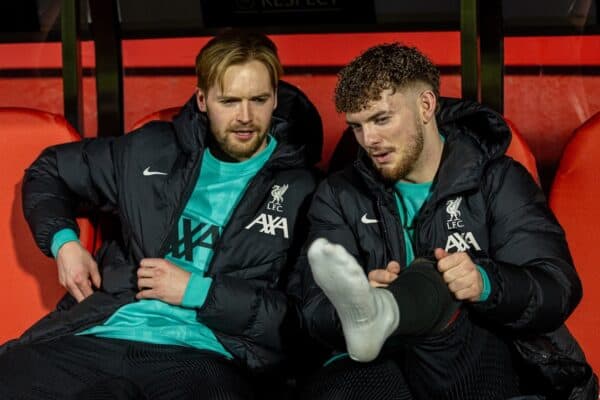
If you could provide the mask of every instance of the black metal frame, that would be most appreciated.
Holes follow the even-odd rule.
[[[82,78],[81,47],[79,36],[79,26],[78,22],[79,8],[79,0],[62,0],[61,19],[62,49],[62,62],[63,66],[62,70],[64,105],[64,115],[67,120],[78,132],[83,133],[83,101]]]
[[[461,59],[462,97],[483,102],[499,112],[503,112],[503,89],[504,67],[503,62],[504,38],[501,0],[461,0]],[[97,101],[98,113],[98,136],[116,136],[124,133],[123,70],[118,0],[89,0],[89,13],[91,20],[91,30],[95,44]],[[63,30],[63,62],[65,67],[63,71],[65,96],[65,116],[78,128],[82,128],[81,67],[77,22],[79,18],[78,0],[63,0],[62,24]]]
[[[118,0],[89,0],[89,6],[91,21],[91,30],[93,35],[95,47],[96,77],[96,82],[98,117],[98,136],[118,136],[124,134],[124,105],[123,82],[123,69],[120,24],[119,17]]]
[[[503,114],[504,96],[504,44],[502,4],[502,0],[461,0],[461,57],[462,97],[478,101]]]
[[[504,106],[504,44],[503,23],[502,0],[484,0],[480,2],[480,31],[481,89],[482,87],[480,102],[503,114]]]
[[[462,97],[466,99],[479,100],[481,91],[479,74],[480,66],[480,59],[478,15],[478,0],[461,0],[461,81]]]

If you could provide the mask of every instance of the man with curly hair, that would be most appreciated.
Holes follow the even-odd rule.
[[[396,43],[374,46],[341,70],[334,96],[338,112],[343,112],[361,148],[357,161],[327,178],[318,188],[309,211],[310,238],[297,266],[297,291],[308,333],[330,351],[330,358],[302,390],[302,399],[432,399],[457,400],[504,399],[539,393],[555,398],[594,398],[595,379],[577,344],[562,325],[581,299],[582,291],[562,230],[546,204],[544,196],[525,168],[504,154],[510,141],[510,130],[499,114],[473,102],[440,98],[438,69],[419,50]],[[559,386],[554,371],[564,371]],[[529,378],[524,379],[521,372],[527,365]],[[564,367],[578,365],[567,373]],[[523,349],[535,349],[527,355]]]

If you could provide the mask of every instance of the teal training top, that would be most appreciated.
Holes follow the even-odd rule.
[[[403,226],[406,254],[405,266],[409,266],[414,259],[414,219],[429,196],[432,182],[418,183],[411,183],[398,181],[395,185],[395,198],[400,217],[401,224]]]
[[[213,351],[232,358],[208,327],[197,321],[195,308],[203,305],[212,281],[205,273],[213,254],[213,247],[251,179],[264,165],[275,149],[277,142],[270,135],[267,147],[257,155],[245,161],[232,163],[220,161],[214,157],[208,149],[205,150],[198,180],[178,222],[178,242],[169,249],[165,259],[192,273],[186,288],[181,306],[172,305],[159,300],[145,299],[125,305],[116,311],[104,324],[93,327],[79,334],[160,344],[178,345]],[[71,236],[63,231],[58,232],[53,239],[53,247],[57,251]],[[60,243],[61,238],[67,240]]]
[[[398,181],[395,185],[395,197],[404,234],[406,254],[405,266],[409,266],[414,259],[414,219],[429,196],[432,184],[431,182],[419,183],[411,183]],[[491,287],[489,278],[486,272],[481,266],[477,265],[478,270],[482,278],[483,284],[483,289],[479,300],[484,301],[488,298],[491,291]]]

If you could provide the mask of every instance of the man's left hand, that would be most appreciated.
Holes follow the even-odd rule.
[[[473,302],[479,301],[481,295],[483,291],[483,280],[477,267],[468,254],[464,252],[449,253],[439,247],[435,251],[435,256],[438,261],[438,270],[443,274],[443,278],[450,290],[458,300],[467,300]]]
[[[191,275],[191,273],[183,269],[164,259],[158,258],[146,258],[141,260],[137,273],[139,291],[136,296],[137,299],[157,299],[173,305],[181,305],[185,291]]]
[[[400,264],[396,261],[390,261],[385,269],[381,268],[372,270],[368,273],[368,277],[369,283],[372,287],[376,288],[381,287],[386,287],[397,278],[400,271]]]

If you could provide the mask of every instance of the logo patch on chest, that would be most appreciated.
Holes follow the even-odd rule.
[[[450,253],[455,252],[462,252],[473,249],[481,252],[481,248],[473,233],[469,231],[470,232],[454,232],[449,234],[446,241],[445,250]],[[453,231],[459,230],[465,227],[460,208],[463,199],[461,195],[446,202],[446,211],[449,217],[446,221],[446,226],[448,230]]]
[[[287,218],[278,216],[274,216],[265,213],[261,213],[258,217],[245,227],[246,230],[250,230],[255,225],[260,225],[261,228],[259,232],[274,236],[277,234],[278,230],[281,230],[283,237],[287,239],[289,238]]]
[[[284,201],[283,196],[289,187],[288,183],[284,185],[274,185],[271,190],[271,194],[272,198],[267,204],[267,210],[279,212],[283,212],[283,205]]]
[[[481,252],[481,248],[474,236],[472,232],[455,232],[448,236],[445,248],[446,252],[452,253],[455,252],[463,252],[471,249],[472,248]]]
[[[461,212],[459,208],[462,201],[462,197],[460,196],[452,200],[448,200],[446,203],[446,211],[449,215],[449,219],[445,222],[448,230],[455,230],[459,228],[463,228],[464,224],[461,218]]]
[[[175,236],[171,238],[167,251],[173,258],[180,259],[184,259],[189,262],[193,262],[194,249],[197,247],[203,247],[208,249],[212,249],[215,243],[219,240],[220,234],[220,227],[203,222],[198,223],[195,227],[192,227],[192,221],[187,218],[182,218],[182,232],[181,237]]]

